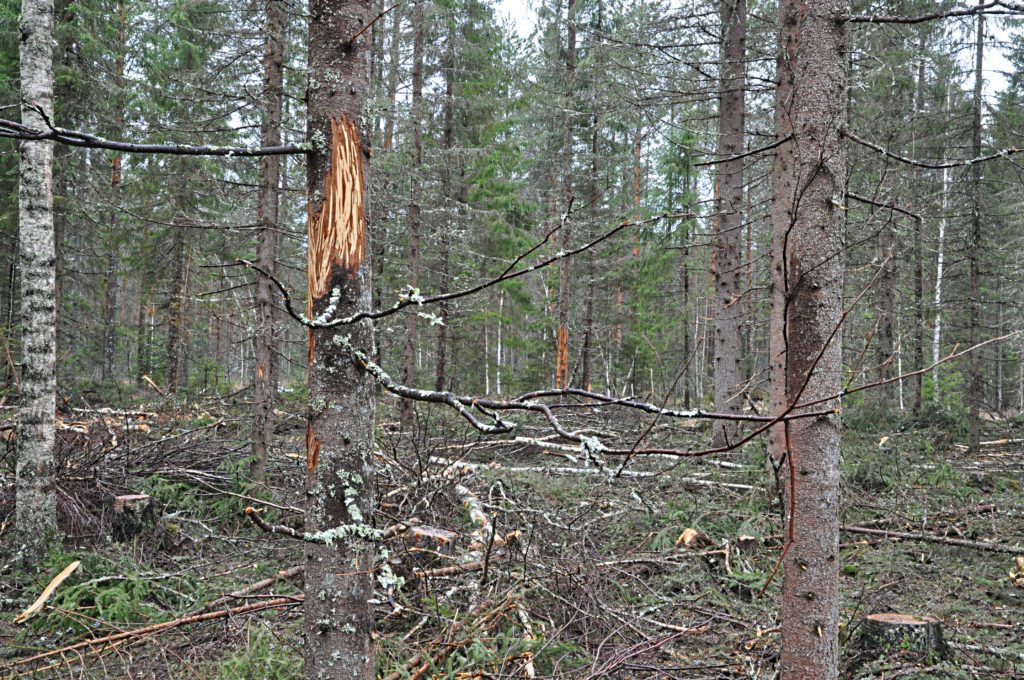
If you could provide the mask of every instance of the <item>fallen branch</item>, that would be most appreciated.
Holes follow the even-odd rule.
[[[970,540],[966,539],[938,536],[930,534],[902,532],[845,525],[841,529],[847,532],[878,536],[895,540],[919,541],[963,547],[992,552],[1011,554],[1019,554],[1024,552],[1024,547]]]
[[[274,576],[269,577],[252,584],[244,588],[234,591],[211,602],[204,607],[203,611],[210,610],[225,605],[233,599],[240,599],[261,591],[273,585],[279,581],[289,579],[304,573],[305,571],[305,564],[300,564],[277,572]]]
[[[434,578],[455,576],[482,570],[485,563],[483,560],[476,561],[442,567],[427,569],[417,569],[413,570],[413,574],[419,578]]]
[[[88,648],[142,637],[187,625],[252,613],[269,609],[294,606],[301,603],[304,598],[301,594],[293,597],[280,598],[217,611],[195,614],[168,621],[114,634],[91,639],[10,662],[10,667],[25,665],[44,659]],[[16,678],[18,674],[7,677]]]

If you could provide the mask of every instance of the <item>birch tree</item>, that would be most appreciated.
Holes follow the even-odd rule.
[[[16,472],[16,526],[27,547],[26,556],[40,556],[56,529],[56,501],[54,489],[54,467],[56,368],[55,258],[52,183],[53,143],[49,141],[24,141],[21,146],[19,201],[19,267],[21,274],[22,346],[21,404]],[[24,0],[22,4],[20,62],[22,123],[43,130],[53,122],[53,0]]]

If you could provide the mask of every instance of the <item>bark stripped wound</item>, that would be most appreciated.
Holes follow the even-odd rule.
[[[357,127],[346,115],[340,120],[331,120],[331,167],[325,179],[324,198],[319,214],[309,220],[308,285],[307,314],[312,314],[313,302],[327,294],[333,265],[353,274],[363,261],[365,252],[365,229],[362,157]],[[309,210],[312,216],[312,203]]]
[[[344,276],[355,274],[365,257],[365,225],[362,154],[357,127],[346,115],[339,120],[331,119],[331,165],[324,182],[324,199],[319,212],[314,217],[312,201],[309,205],[307,281],[307,315],[312,317],[314,303],[329,293],[328,287],[335,267],[340,268]],[[309,472],[315,470],[319,462],[320,442],[315,438],[312,426],[307,424],[307,468]],[[314,364],[315,336],[311,329],[308,333],[308,356],[310,364]]]

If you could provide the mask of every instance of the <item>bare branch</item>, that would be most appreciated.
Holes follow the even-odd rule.
[[[401,296],[399,300],[389,307],[377,310],[361,311],[344,318],[327,320],[309,319],[295,308],[288,288],[268,272],[248,260],[237,260],[236,263],[243,265],[270,279],[282,294],[286,311],[294,320],[308,328],[334,328],[352,324],[363,320],[384,318],[412,305],[425,305],[458,299],[475,294],[499,284],[543,269],[565,258],[572,257],[593,248],[628,227],[637,226],[653,223],[666,219],[696,217],[694,212],[684,213],[665,213],[643,220],[626,220],[595,239],[573,250],[558,253],[533,265],[512,271],[508,270],[499,276],[458,291],[426,297],[420,295],[415,291],[410,290]],[[553,230],[544,237],[545,241],[551,237]],[[536,250],[540,246],[533,246],[529,252]],[[516,259],[521,260],[523,255]]]
[[[841,17],[842,21],[851,23],[886,24],[902,24],[906,25],[923,23],[948,18],[981,15],[1010,15],[1024,13],[1024,5],[1017,3],[1012,3],[995,0],[995,1],[968,8],[911,16],[877,15],[850,15]]]
[[[693,167],[701,167],[715,165],[737,160],[751,156],[760,154],[778,147],[792,139],[792,134],[783,137],[770,144],[738,154],[714,160],[695,163]]]
[[[862,196],[852,192],[847,192],[847,197],[862,203],[883,209],[885,209],[905,215],[919,222],[923,220],[923,216],[898,207],[892,202],[887,204],[876,201],[867,197]]]
[[[971,159],[957,160],[942,162],[933,162],[910,158],[889,151],[883,147],[860,137],[848,130],[841,130],[841,134],[853,141],[877,152],[887,157],[912,166],[928,169],[945,169],[970,166],[977,163],[992,161],[1019,153],[1024,152],[1024,148],[1016,147],[1009,147],[988,155]]]
[[[236,147],[228,146],[210,146],[172,143],[164,144],[135,143],[112,140],[88,133],[53,126],[48,130],[39,130],[11,120],[0,119],[0,138],[8,138],[33,141],[49,140],[75,147],[106,149],[127,153],[140,153],[191,156],[252,157],[276,155],[296,155],[308,153],[304,147],[295,145],[282,145],[265,147],[251,146]]]

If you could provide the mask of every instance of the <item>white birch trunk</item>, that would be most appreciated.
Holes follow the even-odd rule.
[[[45,550],[47,542],[56,532],[56,500],[54,490],[54,462],[56,370],[55,251],[52,186],[53,145],[47,141],[26,141],[21,144],[19,199],[19,266],[21,270],[22,338],[22,390],[16,473],[16,526],[25,544],[27,556],[40,556]],[[52,66],[53,0],[24,0],[22,5],[20,64],[22,109],[22,122],[32,128],[45,129],[53,122],[53,75]]]
[[[936,274],[934,294],[935,316],[932,343],[932,357],[934,366],[932,370],[934,403],[938,405],[940,401],[939,366],[941,346],[941,335],[942,315],[941,310],[945,236],[947,220],[949,184],[949,168],[944,168],[942,172],[942,186],[941,215],[938,234]],[[947,112],[950,104],[950,93],[947,87],[946,106]]]

